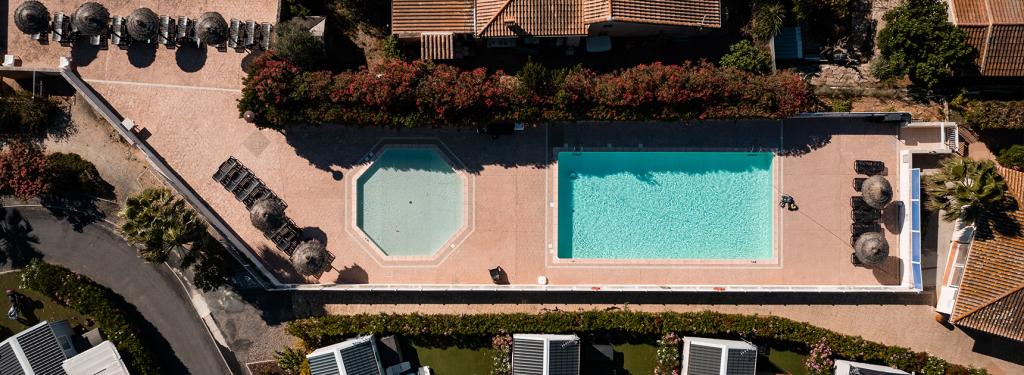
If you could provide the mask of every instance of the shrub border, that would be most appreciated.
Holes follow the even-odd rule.
[[[667,333],[741,339],[792,345],[808,350],[817,342],[824,339],[837,358],[881,364],[920,373],[929,361],[939,361],[944,364],[946,374],[987,374],[986,370],[949,363],[924,352],[917,352],[905,347],[889,346],[854,336],[845,335],[809,324],[775,316],[728,314],[709,311],[697,312],[666,312],[656,313],[625,311],[585,311],[581,312],[547,312],[539,314],[487,314],[465,315],[443,314],[433,315],[417,314],[376,314],[336,315],[303,319],[289,322],[285,331],[299,339],[310,348],[325,346],[351,336],[369,334],[386,335],[397,334],[426,340],[483,346],[489,345],[492,336],[521,332],[559,334],[566,333],[628,337],[642,337],[655,339]]]

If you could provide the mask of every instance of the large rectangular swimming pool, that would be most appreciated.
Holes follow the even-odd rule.
[[[773,153],[715,152],[561,152],[558,156],[558,257],[581,259],[652,259],[755,260],[772,258],[773,205],[772,180]]]

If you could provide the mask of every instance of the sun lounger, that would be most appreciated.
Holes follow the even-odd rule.
[[[70,21],[63,12],[55,12],[51,27],[52,31],[51,39],[61,44],[65,44],[70,43],[68,36],[69,25]]]
[[[176,35],[176,25],[174,19],[166,15],[161,17],[160,31],[158,39],[159,43],[163,44],[166,46],[170,46],[174,45],[174,35]]]
[[[244,30],[245,30],[244,35],[243,47],[247,49],[251,49],[255,46],[257,34],[256,22],[249,20],[245,21]]]
[[[275,232],[269,236],[278,248],[280,250],[284,252],[290,256],[295,248],[299,243],[299,238],[300,232],[297,226],[289,219],[285,217],[285,224]]]
[[[851,224],[851,232],[854,236],[858,236],[864,233],[873,232],[878,232],[881,230],[881,226],[876,222],[864,222],[860,223],[854,222],[856,223]]]
[[[227,42],[227,48],[239,48],[239,36],[241,26],[241,22],[237,19],[231,19],[229,25],[229,34]]]
[[[862,188],[863,182],[867,179],[862,177],[858,177],[853,179],[853,185],[854,189],[856,192],[860,192]]]
[[[193,22],[189,18],[185,16],[178,17],[177,26],[177,32],[175,35],[175,41],[180,45],[182,45],[193,41],[194,30],[194,26]]]
[[[862,211],[854,210],[851,214],[852,220],[857,223],[869,223],[877,220],[881,218],[881,212],[878,210],[866,210]]]
[[[124,48],[130,44],[130,38],[126,32],[125,17],[114,17],[112,23],[110,41],[113,44],[119,47]]]
[[[235,167],[239,165],[238,161],[233,157],[229,157],[226,161],[221,164],[218,169],[213,176],[213,179],[219,182],[221,182]]]
[[[251,194],[263,184],[258,178],[253,177],[252,180],[245,183],[241,185],[235,192],[235,196],[239,201],[243,201],[247,196]]]
[[[855,211],[863,211],[876,210],[867,204],[861,196],[852,196],[851,199],[851,208]]]
[[[272,25],[269,23],[261,23],[261,29],[260,33],[261,37],[260,46],[262,50],[269,50],[271,42],[272,36]]]
[[[884,174],[885,170],[885,166],[883,162],[879,161],[857,160],[855,162],[855,169],[858,174],[862,174],[871,176],[874,175]]]
[[[243,169],[241,173],[240,173],[233,179],[226,184],[225,187],[228,191],[233,192],[241,185],[253,176],[248,169]]]

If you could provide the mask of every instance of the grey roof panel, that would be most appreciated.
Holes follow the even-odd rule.
[[[520,339],[516,339],[513,343],[512,365],[513,375],[539,375],[543,374],[544,342],[540,340]]]
[[[723,349],[716,347],[707,346],[691,343],[687,355],[687,375],[720,375],[721,359]]]
[[[336,357],[334,352],[330,352],[323,355],[314,356],[308,358],[310,366],[310,370],[311,375],[341,375],[337,365]]]
[[[580,362],[580,346],[579,341],[575,340],[562,341],[549,341],[549,354],[548,373],[551,375],[578,375],[580,372],[579,366]]]
[[[67,359],[50,326],[46,324],[29,331],[21,333],[18,337],[18,342],[22,349],[29,364],[36,375],[67,375],[61,366],[63,361]]]
[[[367,340],[339,351],[346,375],[380,375],[378,361],[374,352],[371,341]]]
[[[0,347],[0,375],[23,375],[25,374],[10,344],[11,343],[3,343]]]
[[[741,349],[729,349],[728,354],[726,374],[729,375],[754,375],[756,370],[757,350]]]

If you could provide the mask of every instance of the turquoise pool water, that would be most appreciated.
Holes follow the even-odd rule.
[[[464,218],[464,182],[434,148],[390,148],[385,150],[357,180],[357,224],[388,256],[429,256],[438,250],[462,225]]]
[[[772,153],[694,152],[561,152],[558,156],[558,257],[563,258],[610,259],[770,259],[772,255]]]

